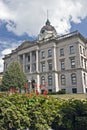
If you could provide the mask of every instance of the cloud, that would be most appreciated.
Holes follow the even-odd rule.
[[[3,67],[4,61],[3,60],[3,56],[8,54],[11,53],[11,49],[6,49],[1,52],[2,56],[0,58],[0,72],[3,72]]]
[[[3,20],[7,21],[7,26],[6,26],[8,30],[13,32],[17,35],[21,35],[26,33],[30,36],[36,36],[39,32],[41,27],[43,26],[47,16],[47,8],[49,11],[49,18],[51,22],[55,27],[58,33],[59,34],[63,34],[69,32],[71,27],[71,22],[78,23],[80,23],[83,18],[87,17],[87,1],[85,0],[84,1],[80,0],[28,0],[30,1],[26,0],[1,0],[0,5],[0,13],[1,11],[0,19]]]
[[[3,62],[4,62],[0,56],[0,72],[3,72]]]
[[[1,0],[0,3],[0,19],[3,20],[9,20],[11,17],[11,20],[13,16],[12,15],[10,12],[9,8],[5,5],[5,3]]]
[[[2,55],[6,55],[10,53],[11,53],[11,49],[6,49],[2,51]]]
[[[24,34],[28,34],[28,36],[37,36],[40,31],[40,30],[44,25],[47,18],[47,10],[49,11],[48,16],[48,17],[51,22],[51,23],[56,29],[59,35],[62,34],[64,34],[70,32],[71,26],[71,22],[73,22],[77,24],[81,22],[83,19],[87,17],[87,0],[0,0],[0,27],[4,21],[7,24],[5,25],[9,32],[12,32],[19,36],[23,35]],[[9,39],[5,39],[4,37],[4,40],[0,38],[0,71],[4,70],[3,69],[3,61],[2,59],[4,55],[10,53],[11,50],[15,48],[22,43],[22,41],[18,41],[10,38]]]
[[[10,53],[11,53],[11,51],[15,49],[16,47],[17,49],[17,45],[18,46],[24,41],[17,41],[13,39],[3,39],[5,40],[0,40],[0,72],[4,71],[3,70],[3,64],[4,66],[3,62],[4,64],[3,58],[4,56]]]

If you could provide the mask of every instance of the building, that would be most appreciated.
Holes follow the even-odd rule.
[[[0,84],[1,84],[3,76],[3,72],[0,72]]]
[[[48,19],[47,20],[44,27],[42,27],[37,39],[35,41],[31,42],[30,41],[26,41],[19,46],[19,47],[12,51],[12,53],[4,57],[4,70],[5,72],[7,68],[11,62],[15,61],[19,61],[23,68],[23,70],[26,75],[29,82],[31,82],[32,79],[34,79],[37,84],[39,91],[39,85],[41,84],[44,85],[45,83],[49,92],[56,92],[60,90],[65,90],[67,94],[68,93],[86,93],[87,91],[87,39],[85,38],[77,31],[61,36],[58,36],[55,29],[50,23]]]

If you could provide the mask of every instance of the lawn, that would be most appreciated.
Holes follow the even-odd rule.
[[[70,98],[79,99],[87,99],[87,94],[60,94],[56,95],[51,95],[56,98],[67,99],[72,99]]]

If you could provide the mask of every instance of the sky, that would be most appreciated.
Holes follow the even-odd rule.
[[[0,72],[4,71],[3,70],[3,60],[2,58],[7,54],[11,53],[11,51],[18,47],[23,41],[27,40],[31,41],[35,39],[38,35],[40,31],[40,29],[44,26],[47,19],[47,9],[48,11],[48,17],[51,23],[55,28],[58,34],[59,35],[63,35],[67,33],[74,32],[72,31],[78,30],[83,36],[87,38],[87,0],[0,0]]]

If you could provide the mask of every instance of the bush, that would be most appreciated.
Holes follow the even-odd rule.
[[[65,94],[67,92],[63,89],[61,90],[60,90],[56,93],[59,94]]]
[[[49,92],[48,95],[53,95],[62,94],[66,94],[66,92],[63,88],[62,90],[60,90],[57,92]]]
[[[29,94],[25,95],[26,94],[21,95],[16,94],[9,96],[10,95],[0,97],[0,129],[3,130],[16,130],[18,129],[23,130],[28,128],[31,130],[47,130],[51,128],[51,129],[56,130],[83,130],[81,129],[87,130],[87,100],[76,100],[72,99],[66,100],[56,99],[50,96],[46,96],[40,95],[38,96],[33,94]]]

